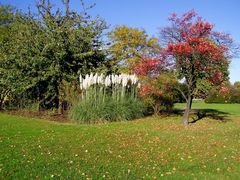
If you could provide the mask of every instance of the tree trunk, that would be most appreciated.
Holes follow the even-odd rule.
[[[38,114],[40,111],[40,101],[41,100],[37,99],[37,108]]]
[[[58,100],[58,114],[61,114],[59,115],[63,114],[63,106],[62,99],[60,97]]]
[[[4,99],[4,96],[0,94],[0,110],[3,110],[3,105],[4,101],[3,103]]]
[[[59,115],[63,114],[63,98],[64,100],[63,95],[62,82],[59,86],[58,93],[58,114],[61,114]]]
[[[182,122],[183,125],[188,125],[189,121],[189,116],[192,104],[192,102],[193,96],[189,94],[188,97],[186,106],[183,117]]]
[[[40,112],[40,93],[39,86],[38,86],[37,99],[37,111]]]
[[[151,106],[153,107],[154,115],[157,116],[159,115],[160,111],[160,107],[158,104]]]
[[[3,110],[3,103],[1,99],[0,100],[0,111]]]

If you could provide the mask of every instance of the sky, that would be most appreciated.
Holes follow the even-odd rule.
[[[86,7],[96,3],[96,6],[88,11],[90,15],[94,16],[98,15],[104,19],[112,29],[118,25],[127,25],[131,27],[144,28],[149,36],[158,36],[160,27],[161,28],[168,25],[168,16],[172,13],[182,14],[183,13],[193,9],[206,20],[214,25],[215,30],[228,33],[230,34],[236,43],[240,44],[240,25],[239,21],[240,17],[240,0],[84,0],[85,5]],[[37,10],[34,8],[35,0],[0,0],[1,4],[11,4],[24,11],[26,11],[30,6],[33,11]],[[231,60],[230,69],[230,80],[233,84],[236,81],[240,81],[240,57]],[[79,0],[70,0],[70,4],[71,8],[78,11],[82,11],[83,9]],[[61,0],[50,0],[57,7],[61,7]]]

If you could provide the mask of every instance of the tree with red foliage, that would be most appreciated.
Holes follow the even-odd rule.
[[[214,85],[218,86],[222,84],[228,77],[228,69],[230,53],[229,54],[232,43],[232,39],[226,34],[213,31],[213,25],[208,22],[204,21],[201,17],[198,17],[196,12],[192,10],[186,13],[181,16],[177,16],[176,14],[172,14],[169,18],[171,25],[161,30],[161,39],[166,46],[165,51],[168,55],[169,60],[173,60],[175,69],[178,75],[178,79],[184,79],[188,87],[187,94],[183,94],[186,101],[186,107],[183,118],[182,123],[186,126],[189,122],[189,114],[191,109],[193,97],[197,86],[197,82],[202,79],[206,79]]]
[[[173,107],[173,86],[172,86],[176,81],[176,80],[172,73],[168,71],[170,64],[166,62],[166,58],[162,55],[164,54],[159,54],[161,55],[160,57],[152,58],[148,58],[142,59],[139,63],[134,65],[132,69],[133,72],[138,75],[139,79],[141,79],[141,85],[142,83],[139,93],[140,97],[143,98],[144,102],[153,110],[153,114],[158,115],[161,109],[162,110],[168,110]]]
[[[166,69],[167,65],[164,57],[157,57],[155,58],[145,58],[143,59],[138,63],[132,67],[132,71],[139,76],[157,76],[161,70],[162,70]]]

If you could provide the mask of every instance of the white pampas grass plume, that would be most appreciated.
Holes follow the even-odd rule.
[[[127,86],[128,80],[128,76],[125,74],[123,74],[122,77],[122,86],[125,87]]]
[[[111,80],[110,76],[107,76],[105,79],[105,83],[104,83],[106,87],[110,86],[111,84]]]
[[[82,75],[80,73],[79,79],[80,85],[80,89],[83,89],[82,85],[83,81]]]
[[[113,85],[119,85],[123,87],[127,87],[133,85],[135,85],[139,87],[140,85],[139,81],[136,75],[135,74],[131,75],[127,74],[114,75],[114,74],[106,76],[103,74],[98,75],[96,72],[96,74],[90,73],[85,76],[85,78],[83,78],[81,74],[79,77],[80,87],[82,89],[86,89],[93,85],[97,84],[99,85],[103,85],[107,87]]]
[[[104,75],[102,74],[99,76],[98,77],[97,82],[99,85],[104,84]]]

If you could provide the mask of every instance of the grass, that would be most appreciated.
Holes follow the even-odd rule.
[[[134,121],[126,122],[120,122],[95,125],[83,125],[56,123],[45,120],[13,116],[0,113],[0,179],[64,179],[68,178],[75,179],[150,179],[158,178],[175,179],[239,179],[240,173],[240,117],[236,116],[228,116],[225,122],[205,118],[187,127],[182,127],[180,124],[181,116],[157,117],[150,117]]]
[[[118,121],[131,120],[139,118],[144,117],[144,112],[146,108],[144,103],[139,99],[131,96],[130,95],[126,95],[120,98],[116,98],[111,95],[106,95],[105,94],[104,99],[101,94],[100,97],[90,97],[80,100],[75,104],[72,107],[69,113],[69,118],[74,121],[78,123],[87,124],[92,124],[102,122],[113,122]]]
[[[211,104],[207,104],[203,102],[200,101],[198,102],[193,103],[192,108],[195,109],[193,108],[199,109],[197,108],[202,109],[213,109],[218,111],[221,112],[225,113],[229,115],[240,116],[240,104],[219,104],[215,103]],[[185,104],[183,103],[177,103],[176,105],[175,103],[175,108],[183,109],[185,108]]]

